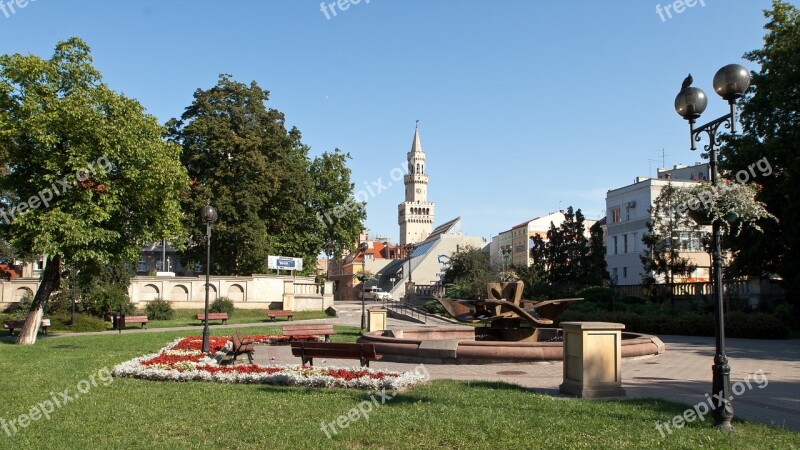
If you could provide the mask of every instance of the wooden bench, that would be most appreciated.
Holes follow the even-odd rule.
[[[336,334],[331,324],[323,324],[321,325],[307,325],[285,326],[282,329],[282,335],[290,337],[290,338],[298,336],[313,336],[324,335],[326,343],[330,341],[330,335]]]
[[[270,317],[273,322],[277,317],[288,317],[288,320],[292,320],[293,316],[293,311],[291,310],[268,310],[267,312],[267,316]]]
[[[25,325],[25,320],[20,320],[16,321],[4,321],[3,326],[10,331],[10,335],[14,335],[14,329],[20,329]],[[40,332],[46,335],[48,329],[51,325],[50,319],[42,319],[40,326]]]
[[[369,367],[369,362],[382,359],[382,355],[378,354],[374,344],[347,343],[308,342],[306,341],[291,341],[292,355],[301,357],[302,363],[313,366],[313,357],[325,357],[335,359],[359,359],[362,367]]]
[[[252,364],[253,362],[253,356],[254,348],[251,341],[242,339],[240,334],[237,330],[231,338],[233,343],[233,347],[232,351],[233,357],[233,363],[235,364],[238,355],[244,354],[247,355],[249,363]]]
[[[125,316],[124,321],[125,319],[125,323],[126,327],[129,324],[140,323],[142,326],[142,328],[147,328],[148,318],[147,316]]]
[[[221,323],[224,325],[229,318],[227,313],[221,312],[223,313],[208,313],[208,321],[215,320],[221,320]],[[205,318],[205,314],[201,313],[196,315],[197,319],[204,323]]]

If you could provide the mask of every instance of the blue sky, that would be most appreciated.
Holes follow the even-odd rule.
[[[314,155],[337,147],[352,154],[351,168],[357,188],[378,182],[388,186],[393,168],[401,166],[411,145],[415,123],[418,119],[430,178],[429,199],[437,204],[436,224],[462,215],[464,233],[488,238],[524,220],[572,205],[594,219],[603,216],[606,190],[626,185],[661,165],[661,150],[665,149],[667,165],[700,161],[699,153],[689,151],[688,126],[673,110],[673,101],[686,74],[692,72],[696,85],[710,94],[709,107],[701,122],[726,113],[726,103],[712,94],[711,81],[717,69],[732,62],[755,69],[741,55],[762,46],[765,0],[697,0],[694,7],[659,15],[655,9],[673,4],[664,0],[499,1],[363,0],[326,17],[316,0],[245,0],[230,2],[195,0],[38,0],[29,4],[6,17],[0,10],[0,53],[32,53],[49,58],[56,42],[75,35],[87,41],[106,84],[138,100],[162,122],[181,114],[197,88],[211,88],[223,72],[246,84],[253,80],[272,92],[268,106],[284,112],[289,125],[298,127]],[[398,239],[397,204],[403,200],[403,187],[396,183],[369,199],[367,225],[372,232]]]

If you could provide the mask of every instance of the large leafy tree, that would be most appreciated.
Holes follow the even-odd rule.
[[[589,252],[586,256],[585,271],[585,282],[587,286],[600,286],[611,280],[607,269],[606,252],[606,246],[604,240],[604,234],[600,221],[593,224],[590,228],[589,248]]]
[[[54,54],[48,61],[33,55],[0,55],[0,153],[7,172],[0,180],[1,203],[0,230],[20,256],[46,255],[47,263],[29,315],[17,341],[24,344],[34,344],[43,311],[51,294],[59,288],[62,260],[75,264],[131,260],[137,256],[141,242],[180,235],[182,215],[177,197],[188,185],[185,169],[180,164],[180,147],[162,141],[164,130],[153,116],[148,115],[138,102],[115,92],[102,82],[100,73],[93,67],[89,47],[77,37],[57,44]]]
[[[463,297],[475,299],[486,297],[486,284],[497,281],[497,276],[490,263],[489,254],[473,247],[469,246],[451,255],[450,263],[443,276],[442,281],[448,288],[448,296]]]
[[[313,270],[316,258],[327,239],[340,242],[339,248],[355,243],[364,215],[364,207],[352,200],[352,185],[345,162],[348,156],[339,152],[326,153],[311,162],[308,155],[310,149],[302,143],[299,129],[286,129],[284,113],[266,106],[270,93],[253,82],[248,85],[234,81],[229,75],[221,75],[217,85],[207,90],[196,90],[192,103],[180,118],[169,121],[169,138],[183,147],[182,159],[191,179],[192,189],[183,202],[187,228],[195,243],[207,232],[198,217],[198,211],[207,201],[218,209],[219,221],[213,225],[212,254],[212,270],[216,273],[243,275],[267,271],[268,254],[303,257],[306,271]],[[205,247],[197,245],[185,252],[184,261],[205,263]]]
[[[759,223],[765,232],[746,230],[741,235],[728,237],[724,243],[733,253],[734,259],[729,271],[729,275],[766,275],[778,273],[783,277],[786,292],[797,292],[800,287],[800,261],[796,256],[800,249],[800,186],[797,182],[800,177],[800,66],[800,13],[796,7],[786,2],[774,0],[771,10],[765,12],[767,21],[763,48],[745,54],[745,58],[759,65],[759,70],[752,73],[752,87],[741,103],[742,110],[740,116],[743,132],[735,136],[728,136],[725,148],[720,152],[721,164],[727,175],[740,181],[756,182],[764,186],[759,199],[767,205],[767,210],[777,217],[779,221],[765,220]]]

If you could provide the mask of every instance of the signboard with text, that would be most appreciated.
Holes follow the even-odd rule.
[[[303,270],[303,260],[300,258],[296,258],[280,256],[273,256],[269,255],[268,258],[268,268],[278,270],[301,271]]]

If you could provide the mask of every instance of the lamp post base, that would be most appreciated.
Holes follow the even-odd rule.
[[[734,415],[733,408],[731,403],[732,399],[730,384],[730,367],[727,362],[727,357],[718,354],[715,358],[715,363],[712,367],[713,376],[712,383],[712,401],[713,403],[712,416],[714,420],[714,428],[726,431],[734,431],[731,422]]]

